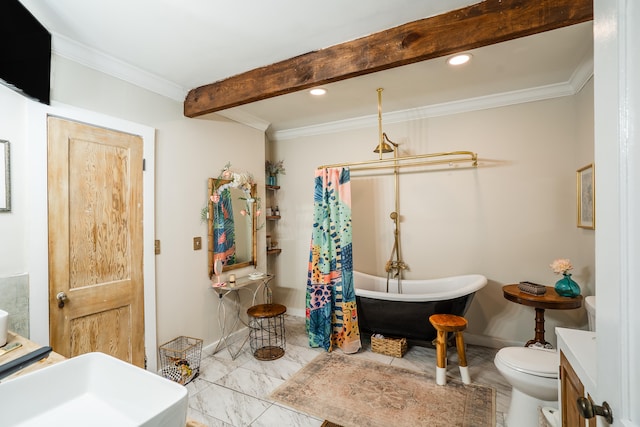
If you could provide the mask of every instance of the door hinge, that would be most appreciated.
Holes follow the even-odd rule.
[[[142,170],[145,171],[146,169],[146,159],[143,158],[142,165]]]

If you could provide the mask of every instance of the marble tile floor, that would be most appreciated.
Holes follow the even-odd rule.
[[[203,356],[199,376],[187,385],[189,393],[189,404],[188,417],[210,427],[279,427],[284,426],[307,427],[320,427],[323,420],[291,409],[273,402],[268,398],[271,392],[324,350],[310,348],[307,341],[304,318],[287,315],[285,319],[286,339],[286,351],[282,358],[272,361],[259,361],[252,356],[248,342],[234,361],[228,352],[225,348],[210,356]],[[496,390],[496,427],[502,427],[510,399],[511,389],[492,363],[497,349],[467,345],[467,357],[472,383],[493,386]],[[423,372],[435,378],[435,349],[415,346],[410,346],[404,357],[400,358],[374,353],[370,350],[370,342],[367,336],[362,336],[363,349],[355,356]],[[447,376],[460,381],[455,348],[448,351],[449,361]]]

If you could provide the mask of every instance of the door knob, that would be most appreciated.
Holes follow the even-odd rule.
[[[58,299],[58,306],[59,308],[63,308],[67,299],[67,297],[65,293],[64,292],[59,292],[56,296],[57,301]]]
[[[578,410],[585,419],[589,419],[595,416],[603,416],[608,423],[611,424],[613,423],[613,416],[612,411],[610,407],[606,401],[603,402],[602,406],[595,405],[588,399],[584,397],[579,397],[577,401]]]

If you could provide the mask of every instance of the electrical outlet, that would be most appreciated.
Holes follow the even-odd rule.
[[[160,254],[160,240],[155,240],[154,246],[155,250],[155,254]]]
[[[193,240],[193,248],[194,250],[198,250],[202,249],[202,238],[200,237],[194,237]]]

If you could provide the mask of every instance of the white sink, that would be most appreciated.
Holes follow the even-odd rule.
[[[139,426],[185,427],[189,392],[184,386],[105,354],[96,352],[84,354],[11,380],[0,382],[0,425],[5,426],[66,426],[118,427]]]

